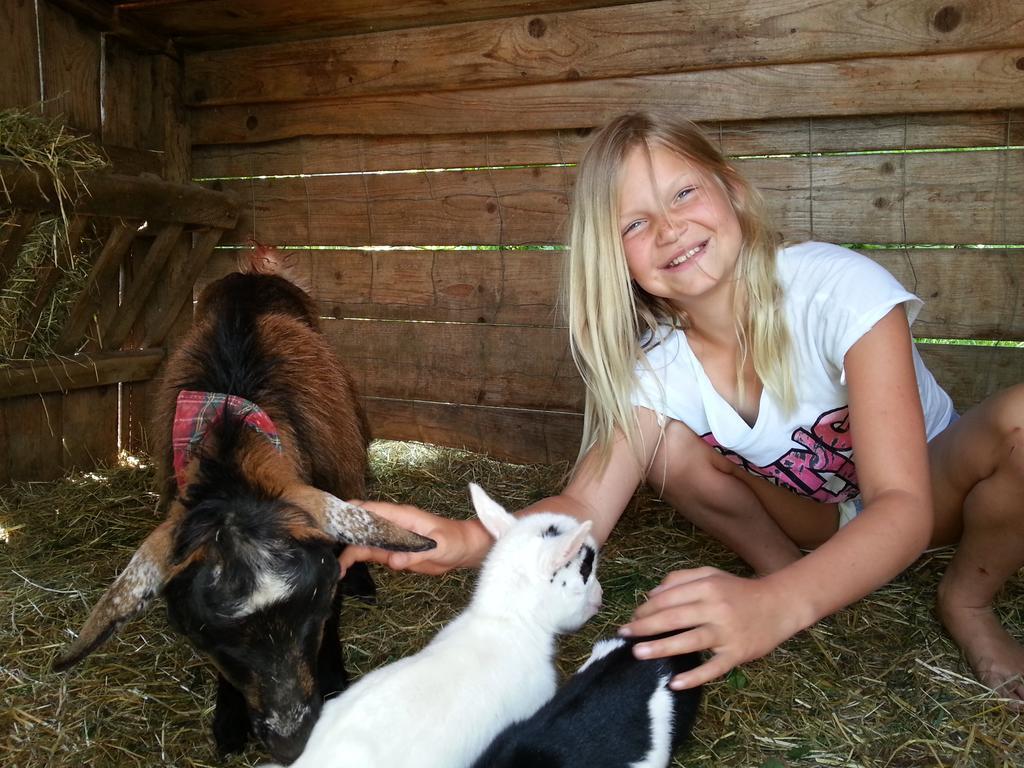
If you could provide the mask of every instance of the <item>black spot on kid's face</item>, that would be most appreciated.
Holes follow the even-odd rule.
[[[580,573],[584,583],[587,583],[592,573],[596,554],[594,548],[588,545],[583,546],[584,556],[580,566]]]

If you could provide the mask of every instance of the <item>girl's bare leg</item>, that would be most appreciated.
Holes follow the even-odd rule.
[[[1001,624],[991,608],[996,593],[1024,564],[1024,385],[1018,385],[995,395],[967,413],[933,441],[930,448],[936,519],[933,545],[942,545],[960,541],[956,552],[939,585],[937,605],[939,617],[982,683],[1009,697],[1024,701],[1024,649]]]
[[[745,472],[701,440],[685,424],[670,421],[647,477],[647,484],[687,519],[736,553],[761,576],[775,571],[800,558],[799,547],[814,547],[836,531],[837,515],[835,508],[805,500]]]

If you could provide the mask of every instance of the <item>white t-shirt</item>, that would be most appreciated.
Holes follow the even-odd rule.
[[[844,358],[851,346],[896,305],[902,304],[912,324],[923,302],[904,289],[886,270],[868,258],[847,249],[826,243],[808,242],[780,250],[776,271],[784,293],[783,304],[793,349],[792,365],[798,406],[788,415],[767,391],[762,392],[756,423],[751,426],[717,393],[682,331],[665,328],[661,343],[648,350],[647,357],[652,369],[637,365],[638,387],[631,402],[680,421],[740,466],[794,492],[822,502],[837,503],[858,497],[859,491],[849,426],[848,392],[845,379]],[[915,348],[913,355],[929,441],[946,427],[953,413],[952,401],[924,365]]]

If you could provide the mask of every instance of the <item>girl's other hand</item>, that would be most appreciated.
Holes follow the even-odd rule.
[[[475,520],[454,520],[438,516],[414,506],[372,501],[351,500],[350,503],[363,507],[401,527],[434,540],[437,545],[434,549],[423,552],[395,552],[368,546],[346,545],[339,558],[341,577],[354,562],[373,562],[383,564],[394,570],[406,570],[431,575],[439,575],[454,568],[478,565],[489,546],[490,537]]]
[[[673,571],[648,596],[648,601],[637,608],[630,622],[620,629],[620,634],[632,637],[650,636],[678,630],[677,634],[657,640],[637,644],[633,651],[638,658],[657,658],[698,651],[711,651],[711,656],[703,664],[673,678],[669,686],[676,690],[691,688],[724,675],[735,666],[765,655],[802,628],[788,608],[795,602],[778,594],[770,585],[770,577],[763,579],[742,578],[710,567]]]

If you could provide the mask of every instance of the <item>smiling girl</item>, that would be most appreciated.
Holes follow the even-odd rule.
[[[692,124],[636,113],[620,116],[596,134],[578,168],[566,282],[570,345],[587,388],[582,447],[566,489],[524,510],[546,509],[591,520],[599,543],[607,539],[638,485],[644,481],[689,520],[731,548],[755,570],[756,578],[743,578],[709,567],[670,572],[620,632],[630,636],[669,635],[634,647],[637,654],[653,657],[709,650],[705,664],[673,679],[673,688],[692,687],[722,675],[735,665],[762,656],[796,633],[890,581],[929,545],[960,544],[939,588],[938,613],[981,681],[1009,697],[1024,701],[1024,651],[1000,624],[990,608],[993,595],[1024,563],[1024,384],[996,394],[958,419],[950,399],[923,365],[908,330],[922,303],[872,260],[824,242],[784,245],[769,224],[760,195]],[[364,558],[430,574],[479,563],[491,541],[475,522],[447,520],[408,506],[366,503],[376,512],[439,542],[437,550],[416,556],[347,547],[343,565]]]

